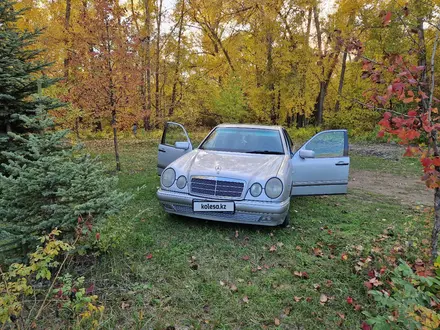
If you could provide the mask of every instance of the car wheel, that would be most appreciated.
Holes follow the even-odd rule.
[[[283,222],[280,226],[280,227],[285,228],[289,226],[290,224],[290,213],[287,213],[287,214]]]

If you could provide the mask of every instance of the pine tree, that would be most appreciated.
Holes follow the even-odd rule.
[[[43,87],[47,87],[55,83],[58,79],[50,79],[40,73],[50,65],[37,59],[43,50],[31,49],[37,38],[42,32],[41,30],[29,31],[21,31],[16,27],[16,23],[22,14],[22,11],[15,10],[11,1],[4,0],[0,2],[0,151],[11,150],[11,148],[19,148],[18,141],[13,140],[8,136],[7,132],[20,133],[26,132],[27,128],[25,127],[20,119],[20,115],[34,116],[38,106],[43,106],[47,110],[59,107],[63,104],[57,100],[46,97],[35,98],[31,96],[37,93],[39,86]],[[0,164],[4,161],[0,156]]]
[[[65,137],[68,131],[59,131],[51,130],[54,122],[40,106],[31,117],[23,115],[19,117],[24,129],[35,133],[18,134],[8,133],[13,142],[21,145],[20,151],[2,151],[3,156],[8,160],[2,165],[4,171],[0,175],[0,252],[32,245],[43,232],[47,233],[56,227],[66,233],[74,230],[79,218],[95,222],[119,210],[129,198],[127,194],[119,192],[115,189],[117,178],[106,175],[100,162],[96,159],[78,152],[78,148],[67,144]]]

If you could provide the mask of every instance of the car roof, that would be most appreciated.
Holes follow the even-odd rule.
[[[216,127],[238,128],[245,128],[264,129],[279,130],[283,127],[279,126],[265,125],[247,124],[221,124]]]

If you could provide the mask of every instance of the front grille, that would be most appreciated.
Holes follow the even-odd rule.
[[[219,197],[241,197],[244,187],[244,183],[242,182],[225,180],[221,179],[213,178],[206,178],[194,177],[191,179],[191,183],[190,190],[191,188],[191,193],[199,195]]]

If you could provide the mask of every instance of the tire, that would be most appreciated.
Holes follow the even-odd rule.
[[[280,224],[280,227],[285,228],[289,226],[290,226],[290,213],[288,212],[282,224]]]

